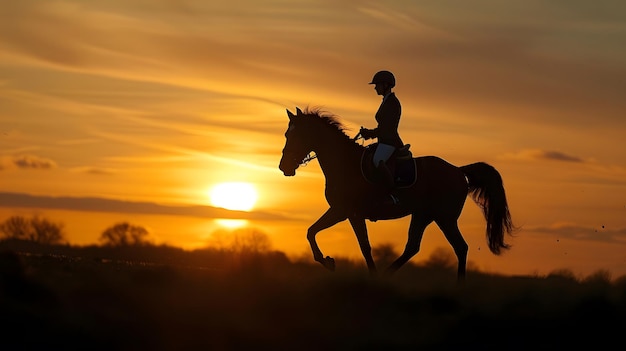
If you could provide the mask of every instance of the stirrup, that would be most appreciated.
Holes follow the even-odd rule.
[[[390,198],[391,197],[393,204],[394,205],[400,204],[399,203],[400,201],[398,197],[393,194],[389,194]]]
[[[382,205],[385,206],[394,206],[398,205],[400,201],[398,197],[391,193],[387,195],[390,197],[385,196],[382,201]]]

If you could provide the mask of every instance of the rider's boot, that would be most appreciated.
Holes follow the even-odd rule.
[[[383,205],[396,205],[399,201],[397,197],[393,193],[393,189],[395,188],[395,184],[393,175],[391,171],[387,166],[385,162],[380,161],[377,167],[378,172],[380,181],[383,186],[389,193],[389,195],[385,197],[383,201]]]

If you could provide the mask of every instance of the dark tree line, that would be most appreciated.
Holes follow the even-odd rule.
[[[13,239],[28,241],[45,245],[67,244],[63,223],[59,223],[37,216],[29,218],[18,216],[12,216],[0,223],[0,240]],[[253,255],[264,254],[272,251],[272,244],[268,235],[254,228],[248,228],[227,232],[217,231],[212,234],[212,238],[207,242],[208,246],[223,251],[243,255]],[[104,247],[140,247],[153,246],[149,231],[144,227],[126,222],[119,222],[103,230],[99,238],[99,243]],[[424,265],[429,267],[447,269],[452,269],[456,261],[450,251],[440,247],[434,251]],[[389,265],[398,255],[392,244],[382,244],[373,248],[372,253],[376,261],[382,265]]]
[[[36,216],[29,218],[21,216],[13,216],[0,223],[0,240],[11,239],[23,240],[46,245],[66,244],[67,241],[63,223],[57,223],[42,217]],[[209,246],[213,246],[218,249],[230,251],[241,254],[258,253],[263,253],[271,251],[271,241],[265,233],[254,229],[248,229],[225,233],[218,231],[214,233],[212,242],[209,242]],[[101,246],[108,247],[137,247],[154,245],[149,232],[145,227],[127,222],[119,222],[103,230],[98,240]]]
[[[41,244],[51,245],[67,243],[66,236],[63,223],[54,222],[48,219],[37,216],[29,218],[21,216],[11,216],[0,224],[0,239],[13,239],[29,241]],[[127,222],[119,222],[105,229],[101,234],[99,240],[102,245],[111,247],[124,246],[142,246],[151,244],[148,230],[141,226],[131,224]]]
[[[98,240],[105,246],[110,246],[114,247],[119,246],[143,246],[151,244],[148,230],[141,226],[131,224],[127,222],[120,222],[104,230]]]
[[[31,218],[27,218],[19,216],[12,216],[0,224],[0,234],[3,239],[14,239],[30,241],[42,244],[61,244],[66,242],[65,238],[64,225],[61,223],[56,223],[44,218],[37,216]]]

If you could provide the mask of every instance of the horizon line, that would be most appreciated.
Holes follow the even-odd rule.
[[[89,196],[85,197],[34,195],[32,194],[0,191],[0,207],[8,208],[14,207],[68,210],[86,212],[131,213],[198,217],[205,218],[228,219],[285,220],[288,218],[278,214],[256,211],[240,211],[205,205],[165,205],[154,202],[121,200]]]

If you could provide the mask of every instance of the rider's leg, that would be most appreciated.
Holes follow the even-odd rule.
[[[391,156],[395,150],[395,147],[387,144],[383,144],[379,143],[373,156],[373,161],[380,179],[381,184],[390,192],[390,197],[385,200],[385,204],[393,205],[398,203],[397,197],[391,192],[395,186],[394,178],[393,174],[386,164],[387,161]]]
[[[394,146],[382,143],[378,143],[375,152],[373,156],[373,162],[376,167],[378,166],[380,161],[386,162],[391,156],[395,150]]]
[[[394,185],[394,181],[392,172],[389,169],[386,164],[387,161],[391,156],[395,150],[395,147],[387,144],[379,143],[377,147],[373,156],[373,163],[377,169],[378,173],[381,178],[381,183],[389,190],[393,189]]]
[[[377,170],[379,175],[381,179],[381,184],[388,190],[392,190],[394,187],[394,179],[393,175],[388,167],[384,161],[380,161],[377,167]]]

